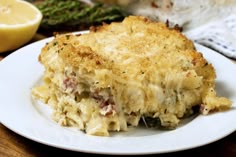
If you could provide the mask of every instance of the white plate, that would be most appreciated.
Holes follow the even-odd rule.
[[[35,102],[31,99],[31,88],[41,79],[43,72],[43,68],[38,61],[38,56],[42,47],[53,38],[49,38],[26,46],[14,52],[0,62],[0,120],[3,125],[17,133],[27,138],[47,145],[70,150],[90,153],[109,154],[147,154],[173,152],[198,147],[218,140],[230,134],[236,130],[236,125],[235,121],[236,117],[236,85],[235,81],[236,65],[221,55],[202,46],[196,44],[196,48],[203,53],[206,58],[213,64],[216,70],[217,74],[216,86],[218,94],[229,98],[234,101],[232,109],[226,112],[215,113],[207,116],[199,115],[184,123],[176,129],[171,131],[163,131],[151,130],[143,128],[132,128],[127,132],[119,133],[115,133],[110,137],[99,137],[87,135],[77,129],[72,129],[60,126],[50,119],[50,115],[51,109],[46,105]]]

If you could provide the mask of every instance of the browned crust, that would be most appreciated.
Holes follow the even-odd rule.
[[[110,25],[106,24],[98,27],[92,27],[89,34],[83,35],[74,35],[70,34],[64,35],[56,35],[54,40],[45,46],[42,50],[39,60],[45,63],[41,58],[49,53],[58,53],[58,56],[62,59],[64,64],[77,68],[84,68],[88,71],[91,71],[95,69],[110,69],[114,74],[119,75],[124,71],[129,71],[129,73],[122,75],[123,79],[128,79],[126,78],[134,79],[143,73],[148,71],[150,72],[165,68],[178,69],[184,68],[179,58],[183,57],[183,62],[188,62],[192,65],[188,69],[194,69],[199,75],[204,77],[209,82],[213,83],[216,76],[213,66],[204,59],[201,53],[196,52],[193,42],[188,39],[180,31],[168,28],[166,24],[152,21],[145,17],[139,16],[128,16],[122,23],[114,22]],[[104,46],[111,46],[119,42],[119,47],[115,48],[115,53],[118,53],[120,48],[124,47],[128,49],[126,52],[121,54],[121,59],[117,61],[118,54],[115,57],[105,51]],[[125,65],[121,62],[129,58],[135,58],[135,61]],[[113,43],[109,40],[116,39],[121,33],[126,33],[126,36],[121,38]],[[153,53],[152,51],[152,57],[148,56],[150,48],[147,47],[157,47]],[[146,34],[139,38],[134,37],[140,32]],[[137,55],[142,55],[143,57],[134,57]],[[103,41],[98,44],[96,40]]]

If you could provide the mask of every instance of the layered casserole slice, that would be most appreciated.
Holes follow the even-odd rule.
[[[34,87],[32,95],[50,105],[53,109],[53,119],[63,126],[73,126],[85,131],[87,134],[104,136],[108,136],[110,131],[126,131],[128,126],[135,126],[139,125],[140,121],[150,118],[159,121],[160,125],[165,128],[173,128],[177,127],[181,119],[193,112],[193,108],[200,107],[199,111],[203,114],[207,114],[211,111],[225,110],[231,107],[232,102],[224,97],[217,97],[215,89],[215,81],[216,75],[213,66],[204,59],[202,54],[196,51],[192,42],[178,31],[167,27],[162,23],[153,22],[141,16],[129,16],[119,23],[104,24],[103,26],[91,28],[90,33],[73,35],[73,34],[56,35],[54,39],[43,47],[39,60],[43,65],[45,69],[42,85]]]

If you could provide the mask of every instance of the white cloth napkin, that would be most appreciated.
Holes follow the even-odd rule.
[[[224,55],[229,58],[236,59],[236,15],[231,15],[223,19],[212,22],[209,23],[189,31],[185,32],[186,36],[191,39],[195,42],[201,44],[214,50]]]

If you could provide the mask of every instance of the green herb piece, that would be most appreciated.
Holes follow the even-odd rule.
[[[103,23],[103,22],[108,23],[112,22],[113,21],[120,21],[124,19],[124,17],[128,15],[127,13],[123,11],[120,7],[116,6],[109,6],[102,3],[87,4],[87,3],[77,0],[44,0],[44,1],[36,3],[35,4],[43,14],[43,18],[40,26],[39,31],[41,30],[54,31],[54,32],[59,31],[71,31],[88,29],[90,26],[95,25],[99,25]]]

